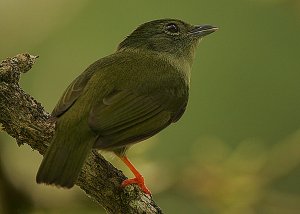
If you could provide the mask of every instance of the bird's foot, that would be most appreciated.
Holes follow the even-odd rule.
[[[124,187],[131,184],[136,184],[140,187],[143,192],[149,195],[151,195],[151,194],[150,190],[146,187],[143,176],[138,176],[140,177],[136,177],[131,179],[127,179],[122,182],[121,186]]]

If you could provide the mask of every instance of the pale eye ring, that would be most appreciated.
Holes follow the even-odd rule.
[[[170,24],[167,24],[165,28],[166,32],[173,34],[179,34],[179,28],[176,24],[172,23],[168,23]]]

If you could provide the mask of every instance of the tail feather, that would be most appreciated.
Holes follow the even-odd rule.
[[[44,157],[37,174],[36,179],[37,183],[43,183],[50,184],[67,188],[71,188],[75,183],[79,175],[83,165],[89,153],[92,148],[96,138],[89,139],[89,140],[77,138],[69,139],[65,139],[56,133]]]

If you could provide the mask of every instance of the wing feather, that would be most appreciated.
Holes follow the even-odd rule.
[[[132,139],[138,140],[140,138],[145,138],[145,136],[158,131],[170,124],[171,120],[171,113],[165,110],[153,97],[142,95],[138,95],[129,91],[120,91],[112,95],[112,97],[107,97],[103,99],[103,103],[94,107],[91,111],[89,117],[89,124],[90,128],[98,133],[104,139],[100,147],[106,147],[108,148],[120,146],[125,144],[129,144]]]
[[[57,117],[61,116],[61,115],[69,109],[75,102],[81,94],[87,84],[93,73],[93,70],[86,70],[85,72],[80,75],[69,85],[60,99],[56,106],[52,112],[52,116]]]

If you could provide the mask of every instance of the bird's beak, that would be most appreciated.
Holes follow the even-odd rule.
[[[218,27],[213,26],[209,25],[197,25],[193,27],[189,32],[190,35],[193,35],[199,37],[203,37],[212,33],[216,31],[217,29],[218,31]]]

